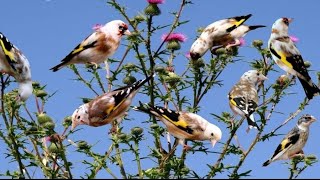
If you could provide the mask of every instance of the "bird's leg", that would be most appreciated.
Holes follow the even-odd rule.
[[[179,139],[179,144],[183,145],[183,150],[188,151],[192,149],[190,146],[188,146],[184,139]]]
[[[170,133],[168,132],[166,132],[166,136],[168,144],[168,150],[171,151],[171,144]]]
[[[119,118],[118,119],[117,118],[114,122],[113,120],[112,127],[109,132],[108,134],[116,134],[118,131],[118,126],[119,124],[121,122],[121,118]],[[119,121],[119,120],[120,119],[120,122]]]
[[[245,154],[245,150],[244,149],[241,145],[239,140],[236,134],[234,134],[234,138],[236,141],[238,146],[242,152],[244,154]]]
[[[305,156],[303,150],[299,151],[299,152],[295,154],[290,156],[290,160],[292,158],[303,158]]]

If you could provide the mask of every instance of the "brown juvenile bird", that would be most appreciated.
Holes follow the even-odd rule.
[[[129,108],[133,99],[141,87],[154,76],[153,74],[143,80],[140,80],[128,86],[122,87],[111,92],[106,93],[94,99],[88,103],[82,105],[73,112],[72,119],[72,126],[71,130],[73,130],[76,126],[81,125],[85,125],[92,126],[96,127],[105,125],[110,123],[116,120],[119,125],[122,119],[126,114],[126,112]]]

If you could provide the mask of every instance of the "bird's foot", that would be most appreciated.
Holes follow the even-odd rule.
[[[191,147],[185,144],[183,146],[183,150],[188,151],[192,149]]]

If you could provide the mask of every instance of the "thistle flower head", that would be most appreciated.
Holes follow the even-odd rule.
[[[186,37],[184,34],[180,33],[173,33],[169,34],[163,34],[161,39],[166,42],[173,41],[185,42],[187,38]]]
[[[92,27],[93,31],[94,29],[95,31],[100,29],[103,25],[101,24],[96,24]]]
[[[147,0],[148,3],[153,4],[163,4],[164,2],[164,0]]]
[[[246,39],[242,38],[240,40],[240,46],[244,46],[245,44],[245,40]]]
[[[292,41],[293,42],[295,43],[299,41],[299,38],[298,38],[294,36],[290,35],[289,37]]]

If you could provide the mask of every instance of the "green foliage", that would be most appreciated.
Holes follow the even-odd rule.
[[[204,178],[199,176],[192,165],[188,166],[185,162],[189,155],[203,153],[209,156],[213,154],[217,157],[216,161],[203,167],[203,171],[207,171],[205,178],[211,178],[222,173],[228,173],[228,177],[236,179],[249,177],[253,170],[239,170],[246,161],[247,156],[251,153],[257,143],[262,143],[278,135],[277,131],[304,110],[308,104],[307,100],[301,103],[297,110],[291,114],[285,122],[271,132],[265,132],[264,128],[268,125],[277,106],[282,100],[290,95],[288,90],[294,83],[294,78],[280,76],[271,86],[259,85],[259,93],[262,103],[256,109],[259,119],[261,131],[256,135],[248,149],[244,150],[239,145],[231,142],[245,119],[237,120],[228,112],[211,115],[227,127],[225,133],[227,137],[222,149],[209,149],[200,142],[189,142],[191,150],[178,152],[177,147],[179,142],[169,143],[167,147],[161,143],[160,138],[166,135],[166,129],[152,116],[143,123],[148,123],[148,131],[138,127],[133,127],[130,132],[122,132],[122,128],[117,125],[117,133],[110,135],[112,143],[103,155],[94,151],[94,145],[83,140],[71,141],[67,136],[78,131],[69,131],[71,124],[71,119],[70,115],[60,121],[52,119],[45,110],[45,104],[53,98],[55,93],[50,94],[40,82],[32,82],[37,112],[30,112],[26,104],[16,101],[17,90],[8,90],[12,78],[6,75],[1,75],[1,113],[2,119],[0,133],[0,137],[6,145],[6,152],[5,156],[18,165],[19,170],[2,172],[4,176],[9,176],[13,178],[33,178],[31,167],[40,167],[36,170],[46,178],[73,178],[71,168],[74,168],[73,162],[68,161],[66,154],[72,147],[76,147],[76,152],[89,158],[80,161],[90,171],[80,176],[84,178],[95,178],[100,171],[104,170],[114,178],[150,178],[154,179],[167,178]],[[231,49],[218,48],[209,59],[190,60],[183,73],[179,73],[174,70],[176,56],[182,53],[180,49],[183,43],[172,42],[166,46],[164,42],[156,46],[152,43],[154,33],[165,28],[170,34],[178,28],[182,28],[189,21],[181,21],[179,16],[191,1],[182,0],[177,12],[172,13],[173,17],[172,23],[165,25],[154,25],[154,19],[162,13],[157,5],[148,4],[143,13],[139,13],[129,18],[124,7],[115,0],[109,0],[108,3],[130,23],[130,27],[133,31],[131,36],[127,37],[129,43],[122,59],[109,59],[108,62],[116,67],[115,69],[105,69],[86,64],[84,71],[78,70],[78,66],[74,65],[69,66],[75,77],[74,79],[93,92],[97,96],[109,91],[112,86],[123,86],[120,80],[125,84],[131,84],[136,81],[135,74],[139,73],[145,75],[155,71],[159,76],[150,80],[150,86],[145,86],[140,92],[148,95],[150,104],[155,105],[161,103],[166,106],[171,105],[177,110],[185,109],[191,112],[197,112],[201,111],[200,103],[211,89],[223,86],[223,80],[220,76],[227,67],[239,61],[239,49],[235,47]],[[266,75],[273,70],[274,65],[270,53],[261,40],[254,40],[252,46],[262,58],[250,61],[251,68],[262,71]],[[296,178],[308,167],[317,162],[317,158],[313,156],[307,156],[299,159],[293,159],[289,166],[290,178]],[[127,173],[122,158],[123,153],[130,153],[134,159],[135,166],[131,165],[131,170],[136,168],[136,172],[132,174]],[[147,157],[142,157],[140,148],[148,133],[152,136],[154,144],[142,145],[150,150]],[[155,162],[155,166],[146,169],[142,168],[143,159],[150,159]],[[133,53],[137,63],[123,63],[129,51]],[[227,165],[223,161],[230,156],[239,159],[235,164]],[[65,130],[61,133],[56,132],[56,122],[61,122]],[[91,102],[92,98],[82,98],[83,103]],[[106,79],[109,87],[104,86],[105,71],[107,71]],[[192,97],[187,97],[185,92],[192,92]],[[116,174],[115,170],[119,170],[121,177]],[[98,84],[98,88],[94,88],[93,84]],[[303,167],[297,166],[304,163]],[[113,165],[117,168],[109,168]],[[120,77],[125,74],[125,78]],[[27,115],[22,115],[23,111]]]

